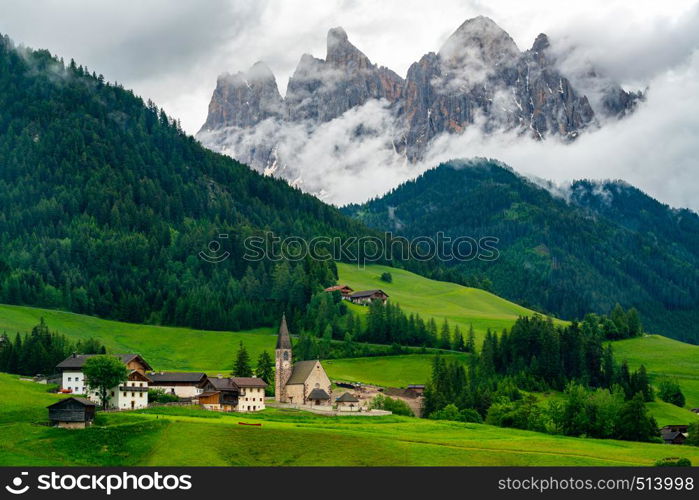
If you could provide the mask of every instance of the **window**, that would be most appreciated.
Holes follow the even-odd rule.
[[[284,361],[288,361],[289,359],[289,353],[288,351],[284,351],[283,355],[283,359]]]
[[[143,397],[143,393],[141,392],[139,395],[139,397],[143,398],[141,397]]]
[[[127,393],[125,392],[123,392],[123,396],[126,397],[127,395]]]
[[[70,382],[72,380],[71,376],[70,378],[69,376],[67,380]]]
[[[133,391],[131,394],[131,397],[135,397],[135,393]]]

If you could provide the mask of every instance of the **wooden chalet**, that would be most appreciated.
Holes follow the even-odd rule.
[[[48,406],[49,420],[55,426],[72,429],[84,428],[91,425],[95,419],[96,404],[88,399],[80,397],[69,397]]]
[[[374,290],[370,290],[360,291],[354,292],[349,295],[349,300],[353,303],[362,305],[366,305],[374,301],[380,301],[383,303],[385,303],[389,295],[379,289]]]
[[[339,291],[343,299],[348,300],[350,296],[354,291],[350,286],[346,285],[336,285],[324,289],[325,292],[331,293],[337,291]]]
[[[665,444],[683,444],[686,439],[687,439],[688,425],[681,424],[683,425],[669,425],[665,426],[660,429],[661,436]]]

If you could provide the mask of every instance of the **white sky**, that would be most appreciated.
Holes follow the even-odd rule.
[[[650,106],[658,115],[646,113],[643,124],[635,124],[645,135],[632,137],[631,142],[658,139],[654,166],[636,153],[620,160],[621,168],[585,166],[583,160],[597,161],[591,151],[585,149],[568,172],[534,169],[533,153],[484,151],[506,161],[522,161],[513,167],[559,181],[569,177],[622,177],[670,204],[699,208],[695,194],[699,185],[699,139],[699,94],[681,94],[698,90],[691,80],[699,71],[699,58],[691,56],[699,46],[699,2],[686,0],[587,0],[583,2],[502,0],[378,0],[200,0],[195,2],[160,0],[81,1],[73,0],[0,0],[0,31],[19,43],[49,51],[84,65],[154,101],[181,122],[187,131],[194,134],[205,120],[208,103],[219,73],[244,70],[258,60],[265,60],[275,74],[282,94],[289,76],[304,51],[324,58],[326,32],[332,26],[343,26],[352,42],[373,61],[405,75],[408,66],[427,52],[434,51],[466,19],[480,14],[489,16],[512,36],[521,49],[528,48],[537,34],[545,31],[555,42],[575,46],[604,71],[630,87],[642,88],[655,82],[661,89],[649,98]],[[586,142],[611,154],[618,152],[613,146],[618,137]],[[657,118],[664,128],[652,131],[651,123]],[[674,180],[672,167],[679,162],[683,163]],[[658,187],[658,171],[666,183]],[[666,138],[668,124],[675,132]],[[628,131],[619,132],[622,138],[632,133]]]

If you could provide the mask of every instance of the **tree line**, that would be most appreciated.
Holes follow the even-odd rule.
[[[13,341],[5,332],[0,337],[0,372],[4,372],[32,376],[39,374],[49,375],[55,373],[57,365],[73,353],[86,354],[106,354],[106,348],[99,340],[92,338],[72,342],[64,335],[51,331],[42,316],[39,323],[32,328],[31,332],[24,334],[17,333]]]
[[[457,420],[482,421],[496,425],[563,434],[638,440],[654,440],[657,436],[657,425],[647,412],[644,404],[655,399],[644,365],[631,372],[625,362],[617,363],[611,345],[604,346],[605,335],[596,316],[589,316],[580,324],[574,322],[568,326],[555,326],[549,317],[520,317],[509,331],[503,331],[500,338],[488,331],[479,352],[473,354],[467,365],[441,356],[435,357],[430,382],[426,385],[422,416],[436,418],[450,417]],[[551,390],[564,391],[564,402],[553,400],[543,408],[535,397],[525,392],[544,392]]]

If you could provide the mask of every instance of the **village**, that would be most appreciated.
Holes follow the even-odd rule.
[[[378,395],[399,399],[407,405],[415,416],[421,415],[424,384],[412,384],[403,388],[381,387],[346,381],[331,381],[320,359],[294,361],[291,338],[286,319],[283,314],[278,330],[275,349],[274,396],[267,395],[269,384],[260,377],[212,376],[199,372],[177,372],[157,371],[138,353],[114,355],[126,369],[128,376],[119,384],[108,390],[106,400],[87,384],[83,366],[94,354],[73,354],[57,365],[59,392],[70,396],[48,407],[50,424],[71,430],[89,427],[94,422],[96,411],[103,405],[102,411],[131,411],[166,404],[198,407],[207,411],[245,413],[262,411],[268,407],[298,410],[329,416],[379,416],[390,415],[391,411],[374,408],[373,401]],[[325,288],[326,293],[339,293],[342,300],[364,306],[374,302],[386,303],[388,295],[379,289],[356,292],[346,284]],[[666,425],[658,430],[664,444],[682,445],[688,436],[688,425]],[[169,403],[149,401],[149,390],[168,395],[176,401]],[[693,413],[699,413],[699,408],[694,408]]]
[[[278,332],[275,353],[274,397],[266,397],[267,382],[259,377],[209,376],[202,372],[176,372],[156,371],[142,355],[135,353],[114,355],[127,370],[128,376],[119,384],[108,390],[106,401],[102,401],[99,393],[87,383],[83,367],[94,354],[73,354],[55,366],[59,376],[59,392],[70,396],[48,407],[51,425],[71,429],[84,428],[92,425],[97,410],[104,404],[103,411],[124,411],[144,409],[159,404],[149,401],[149,391],[158,391],[177,399],[176,405],[194,405],[206,410],[224,412],[256,412],[264,410],[267,406],[303,410],[315,413],[338,416],[349,415],[374,416],[391,415],[390,411],[372,408],[372,399],[384,389],[350,382],[331,382],[320,360],[304,360],[293,362],[293,350],[286,318],[282,316]],[[328,292],[342,289],[343,298],[365,304],[372,300],[386,300],[387,295],[379,290],[361,293],[352,300],[350,287],[331,287]],[[417,414],[424,385],[411,385],[400,395],[409,400]],[[395,388],[390,393],[397,396]]]

